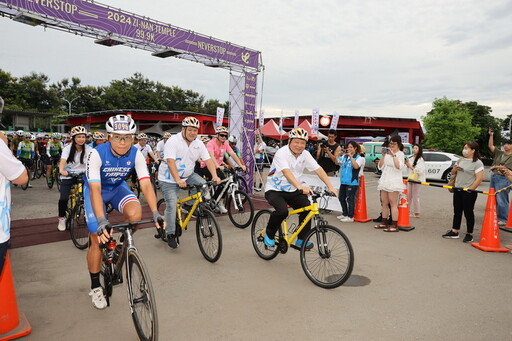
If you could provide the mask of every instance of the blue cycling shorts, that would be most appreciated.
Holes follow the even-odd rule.
[[[109,203],[111,204],[113,208],[122,213],[123,213],[123,209],[126,204],[133,201],[140,202],[136,196],[129,188],[125,182],[122,182],[120,185],[113,189],[103,190],[101,194],[103,199],[105,215],[106,213],[106,204]],[[90,197],[90,190],[89,186],[84,186],[84,205],[86,220],[89,232],[90,233],[96,233],[98,226],[97,220],[93,209],[92,204]]]

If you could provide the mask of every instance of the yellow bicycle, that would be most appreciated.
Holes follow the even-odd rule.
[[[199,191],[197,193],[177,201],[176,218],[176,237],[179,238],[184,230],[186,230],[189,222],[196,215],[196,236],[200,251],[206,260],[210,262],[215,262],[220,258],[222,251],[222,237],[220,228],[213,213],[208,208],[203,199],[202,191],[206,191],[211,182],[201,185],[194,185],[185,187],[184,189],[190,189],[195,188]],[[194,200],[193,205],[188,210],[187,214],[181,213],[182,204],[190,200]],[[160,214],[165,215],[165,199],[160,199],[157,204],[158,210]],[[157,233],[154,237],[160,239],[167,243],[165,232],[161,229],[157,228]]]
[[[83,185],[84,180],[83,177],[83,173],[70,173],[69,176],[75,178],[76,182],[71,189],[71,192],[69,197],[67,213],[66,226],[70,233],[70,236],[73,243],[78,249],[83,250],[87,248],[89,244],[89,233],[86,222],[84,208]]]
[[[311,230],[303,241],[300,251],[300,259],[302,267],[306,275],[314,284],[324,288],[335,288],[343,284],[351,275],[354,263],[354,254],[350,241],[342,231],[328,223],[320,214],[317,200],[326,196],[332,196],[332,193],[315,188],[312,195],[312,204],[303,208],[290,211],[288,217],[307,211],[309,212],[306,218],[299,225],[293,224],[288,227],[287,221],[284,220],[275,236],[276,245],[272,247],[266,246],[264,242],[264,233],[271,215],[272,211],[267,209],[262,210],[257,213],[254,219],[251,230],[252,244],[258,256],[266,260],[270,260],[276,257],[279,252],[285,254],[290,246],[296,248],[292,243],[309,221],[313,219]],[[313,249],[308,246],[309,242],[313,243]]]

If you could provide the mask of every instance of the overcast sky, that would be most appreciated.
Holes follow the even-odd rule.
[[[261,51],[266,71],[259,76],[257,109],[264,109],[267,115],[283,113],[291,117],[297,108],[301,114],[310,114],[313,108],[319,108],[321,113],[338,112],[345,115],[406,117],[419,118],[431,109],[432,100],[443,97],[475,102],[492,107],[494,116],[502,118],[512,113],[512,0],[479,1],[467,0],[386,0],[302,1],[263,0],[248,2],[222,0],[212,1],[197,0],[179,1],[102,0],[103,3],[164,22]],[[24,25],[0,16],[0,67],[18,77],[34,71],[47,74],[53,82],[74,76],[79,77],[84,85],[108,85],[111,80],[129,77],[137,71],[152,80],[197,91],[209,98],[228,101],[229,72],[174,58],[163,59],[152,57],[149,52],[120,46],[109,48],[95,44],[92,39],[78,37],[68,33]]]

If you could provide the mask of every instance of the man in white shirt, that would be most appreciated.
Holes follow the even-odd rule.
[[[336,192],[325,172],[316,161],[309,152],[304,152],[308,138],[308,132],[301,128],[295,128],[289,134],[289,144],[279,149],[274,156],[267,179],[265,190],[265,197],[269,203],[276,209],[271,215],[265,233],[264,242],[267,247],[271,247],[275,246],[274,236],[282,222],[288,216],[288,204],[294,209],[298,209],[310,205],[308,194],[311,194],[311,189],[301,183],[299,179],[305,169],[315,172],[326,185],[329,191],[336,194]],[[293,247],[301,248],[304,239],[310,230],[311,226],[311,222],[308,223],[299,234]],[[306,211],[299,214],[299,225],[305,219],[309,212]],[[305,247],[310,250],[313,246],[313,243],[309,242]]]
[[[199,185],[205,183],[204,179],[194,172],[195,163],[199,159],[205,160],[206,165],[213,176],[212,180],[219,184],[221,179],[217,176],[215,162],[210,156],[204,144],[197,137],[200,124],[198,120],[194,117],[186,117],[182,122],[182,132],[173,136],[165,143],[164,152],[166,161],[160,164],[158,179],[163,193],[166,204],[165,218],[167,223],[166,234],[168,245],[173,249],[179,247],[179,242],[176,232],[176,207],[180,188],[184,188],[188,185]]]
[[[8,146],[7,138],[2,131],[0,133],[0,160],[3,160],[0,163],[0,277],[1,277],[10,238],[10,230],[11,192],[10,187],[12,182],[18,185],[22,185],[28,182],[28,175],[26,169],[22,163],[15,158]],[[0,97],[0,117],[3,109],[3,101]]]

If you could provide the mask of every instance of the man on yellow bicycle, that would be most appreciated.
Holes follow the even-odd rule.
[[[299,178],[303,174],[304,168],[315,172],[326,185],[329,191],[336,193],[326,173],[311,155],[308,151],[304,153],[308,139],[308,135],[307,131],[301,128],[295,128],[289,134],[289,143],[281,148],[276,152],[268,174],[265,190],[265,197],[269,203],[276,209],[271,215],[267,226],[265,230],[264,242],[266,246],[271,247],[275,246],[275,242],[274,237],[281,224],[288,214],[288,204],[294,209],[297,209],[311,205],[307,196],[311,193],[311,189],[299,182]],[[303,239],[308,233],[311,227],[311,222],[308,222],[299,234],[295,244],[298,248],[302,247]],[[302,212],[299,216],[300,221],[299,224],[306,218],[309,212]],[[313,243],[308,242],[307,249],[313,248]]]
[[[165,217],[167,226],[166,231],[167,242],[169,246],[174,249],[179,246],[176,236],[176,218],[176,207],[180,188],[184,188],[188,185],[198,185],[206,183],[204,179],[194,172],[194,167],[197,160],[201,159],[205,161],[206,165],[210,171],[214,175],[212,180],[220,184],[220,179],[215,173],[216,166],[214,161],[210,156],[203,142],[197,139],[198,130],[200,126],[200,122],[194,117],[186,117],[182,122],[182,132],[169,138],[164,147],[165,162],[161,162],[158,174],[158,178],[164,197],[166,204]]]

